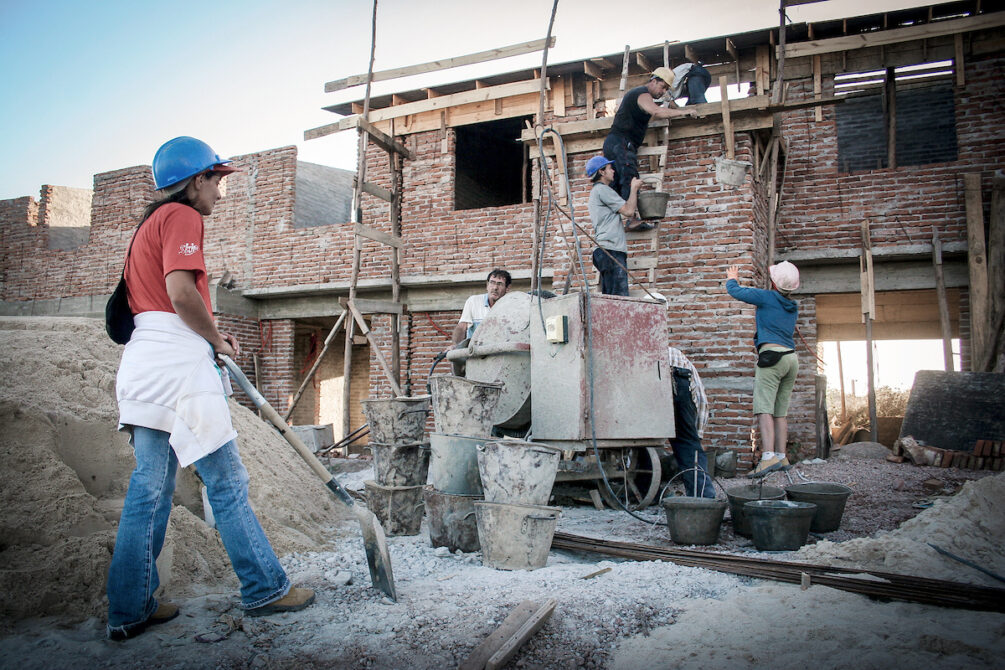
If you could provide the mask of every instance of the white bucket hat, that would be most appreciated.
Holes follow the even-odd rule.
[[[772,281],[779,290],[786,293],[798,289],[800,284],[799,272],[795,265],[787,261],[783,261],[770,267],[769,272]]]

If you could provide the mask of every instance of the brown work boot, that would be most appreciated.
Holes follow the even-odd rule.
[[[315,599],[315,592],[311,589],[293,587],[286,595],[278,600],[258,607],[245,610],[245,614],[253,617],[266,616],[279,613],[300,611],[311,605]]]
[[[177,617],[180,612],[179,606],[170,602],[158,603],[158,609],[146,620],[140,624],[131,627],[125,630],[117,629],[109,630],[108,635],[109,639],[116,641],[120,641],[138,636],[151,626],[165,623]]]

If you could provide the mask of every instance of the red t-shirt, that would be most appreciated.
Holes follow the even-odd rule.
[[[159,207],[139,228],[127,260],[124,274],[128,291],[128,298],[131,310],[134,314],[149,311],[175,312],[166,289],[166,277],[170,272],[178,270],[192,271],[195,275],[197,289],[204,301],[208,312],[212,314],[211,303],[203,253],[204,230],[202,216],[192,207],[177,203],[169,203]]]

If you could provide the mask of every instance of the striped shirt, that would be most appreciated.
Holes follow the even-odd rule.
[[[679,350],[669,346],[670,366],[690,370],[691,374],[690,381],[690,393],[696,408],[697,420],[697,431],[700,438],[703,434],[709,420],[709,408],[705,389],[696,369],[688,358]]]

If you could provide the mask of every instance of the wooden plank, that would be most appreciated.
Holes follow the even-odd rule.
[[[994,12],[964,18],[938,21],[931,23],[834,38],[793,43],[785,45],[785,56],[791,58],[820,54],[850,51],[870,47],[879,46],[998,27],[1005,25],[1005,12]]]
[[[374,72],[371,81],[383,81],[397,78],[447,69],[525,54],[543,50],[546,44],[550,47],[555,46],[556,39],[553,35],[549,41],[542,39],[507,46],[471,54],[404,67]],[[367,83],[365,73],[325,83],[324,92],[332,92]]]
[[[756,48],[755,55],[755,68],[756,90],[758,96],[766,96],[770,90],[770,48],[765,45],[761,45]]]
[[[364,314],[395,314],[399,316],[403,314],[403,305],[399,302],[384,300],[356,298],[354,302],[360,312]]]
[[[821,59],[820,55],[813,55],[813,83],[814,99],[819,100],[822,98],[822,84],[821,63]],[[822,107],[815,107],[815,122],[822,122]]]
[[[617,105],[619,108],[627,86],[628,73],[629,67],[630,45],[626,45],[624,51],[621,76],[619,87],[619,92],[617,100]]]
[[[895,69],[889,66],[886,70],[884,89],[885,100],[884,113],[886,123],[887,143],[887,167],[892,169],[897,167],[896,143],[897,126],[896,119],[896,88]]]
[[[968,254],[972,360],[976,366],[984,359],[990,330],[988,306],[987,259],[986,255],[980,173],[966,173],[964,177],[968,247]]]
[[[589,77],[596,79],[602,79],[604,70],[599,66],[597,64],[590,61],[584,61],[583,63],[584,73]]]
[[[364,182],[362,185],[361,190],[365,193],[375,196],[389,203],[393,201],[393,194],[391,191],[371,182]]]
[[[726,151],[726,158],[732,161],[735,157],[734,133],[731,121],[730,112],[730,102],[728,99],[727,80],[727,76],[719,76],[719,83],[722,98],[720,103],[721,107],[722,118]]]
[[[954,35],[954,64],[956,80],[956,86],[960,88],[965,87],[965,71],[963,45],[963,35],[959,33]]]
[[[937,231],[933,229],[933,262],[939,313],[939,319],[942,336],[944,359],[944,371],[954,371],[951,324],[943,272],[942,253],[941,243]]]
[[[377,342],[373,337],[370,329],[362,315],[359,311],[355,304],[355,300],[348,300],[346,304],[353,316],[355,322],[365,336],[370,345],[372,351],[393,391],[396,397],[400,397],[404,395],[387,362]]]
[[[458,666],[458,670],[483,670],[486,663],[504,643],[508,641],[539,608],[537,603],[528,600],[522,602],[514,608],[498,628],[494,631]]]
[[[485,666],[485,670],[498,670],[514,657],[520,647],[544,625],[553,612],[557,604],[556,599],[550,599],[527,619],[519,629],[490,657]]]
[[[402,244],[402,238],[394,236],[367,225],[363,224],[354,224],[354,234],[392,247],[399,248]]]
[[[361,117],[357,117],[357,125],[360,130],[365,132],[369,135],[371,140],[386,151],[398,154],[410,160],[414,160],[415,158],[411,151],[396,141],[391,137],[375,127],[372,123]]]
[[[552,95],[552,105],[553,115],[557,117],[564,117],[566,113],[565,96],[566,92],[565,81],[565,77],[558,76],[553,80]],[[502,100],[497,100],[498,104]]]
[[[639,52],[635,53],[636,59],[636,63],[640,68],[642,70],[647,73],[651,73],[655,69],[652,65],[652,63],[647,59],[643,53]]]
[[[647,257],[629,256],[628,261],[628,270],[647,270],[655,268],[657,265],[657,258],[653,257]]]
[[[992,178],[989,230],[987,244],[987,265],[989,296],[989,323],[994,324],[986,351],[986,356],[982,368],[987,371],[1005,372],[999,364],[1001,354],[1005,352],[1005,292],[1005,171],[997,169]]]

